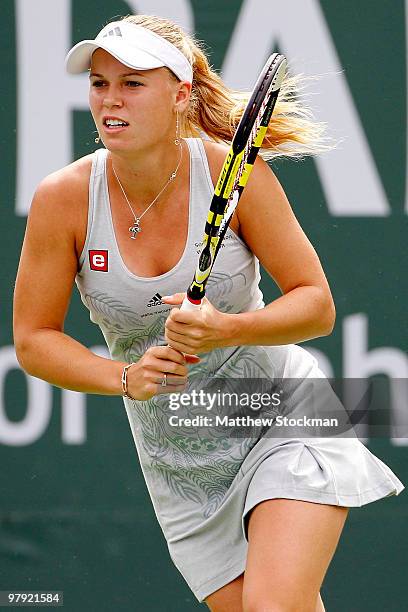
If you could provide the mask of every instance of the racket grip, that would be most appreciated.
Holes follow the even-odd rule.
[[[187,297],[185,297],[181,305],[180,310],[183,311],[192,311],[197,310],[201,308],[201,304],[195,304],[190,301]]]

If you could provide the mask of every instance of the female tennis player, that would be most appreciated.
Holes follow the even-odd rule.
[[[217,612],[284,611],[311,612],[324,610],[319,591],[342,532],[348,509],[399,493],[404,487],[395,475],[355,437],[244,436],[230,437],[222,431],[170,427],[170,416],[177,414],[173,404],[195,375],[203,380],[215,374],[224,379],[288,379],[298,381],[290,410],[299,411],[305,381],[323,377],[314,357],[295,343],[330,334],[336,317],[331,293],[317,255],[296,220],[280,184],[264,160],[258,159],[231,223],[212,274],[202,309],[187,313],[178,308],[194,272],[204,224],[215,183],[244,104],[242,94],[230,91],[213,71],[199,45],[176,25],[162,18],[137,15],[108,24],[93,41],[78,42],[66,59],[70,74],[89,70],[91,112],[104,147],[45,178],[36,191],[29,217],[15,291],[15,344],[20,363],[28,373],[61,387],[89,393],[123,395],[128,418],[149,492],[172,559],[198,599]],[[285,81],[263,146],[271,154],[302,155],[322,150],[322,131],[295,96],[291,80]],[[112,359],[98,357],[63,331],[64,321],[74,281],[93,322],[101,327]],[[259,286],[259,261],[280,287],[282,296],[265,306]]]

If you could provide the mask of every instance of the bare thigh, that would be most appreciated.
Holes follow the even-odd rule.
[[[287,612],[314,612],[319,609],[319,592],[325,575],[336,549],[348,512],[347,508],[336,506],[284,499],[266,500],[257,505],[250,515],[248,529],[248,539],[249,543],[243,590],[243,612],[279,610]]]
[[[206,598],[205,602],[212,612],[242,612],[242,598],[244,578],[244,574],[242,574]]]
[[[249,543],[246,569],[244,573],[208,597],[206,603],[212,612],[244,612],[277,610],[291,612],[326,612],[319,592],[325,575],[335,551],[349,510],[342,507],[292,500],[276,499],[263,502],[256,506],[249,517],[248,534]]]
[[[211,612],[243,612],[243,607],[242,603],[243,593],[244,574],[241,574],[240,576],[215,592],[208,597],[205,601]],[[316,605],[315,612],[326,612],[319,592]]]

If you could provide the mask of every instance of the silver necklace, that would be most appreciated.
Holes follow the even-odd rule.
[[[168,180],[160,191],[154,199],[148,206],[141,215],[137,216],[134,211],[130,203],[130,202],[112,163],[112,170],[121,190],[126,201],[131,211],[134,218],[134,223],[129,229],[131,239],[136,239],[137,234],[141,232],[140,222],[143,217],[150,209],[156,202],[168,186],[176,177],[181,164],[183,153],[183,149],[180,141],[176,144],[178,144],[180,148],[180,154],[178,163],[175,169],[171,174]]]

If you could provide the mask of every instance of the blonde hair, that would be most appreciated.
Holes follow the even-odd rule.
[[[185,32],[182,28],[172,21],[158,16],[148,15],[128,15],[124,20],[144,27],[158,34],[176,46],[186,57],[193,67],[193,79],[190,103],[182,121],[182,135],[198,137],[202,131],[211,139],[218,142],[230,142],[249,98],[250,92],[235,91],[227,87],[210,65],[201,42]],[[333,148],[331,140],[324,135],[326,124],[316,121],[311,110],[300,97],[310,79],[301,75],[285,76],[270,124],[263,142],[261,154],[264,158],[286,157],[297,158],[307,155],[313,155]]]

